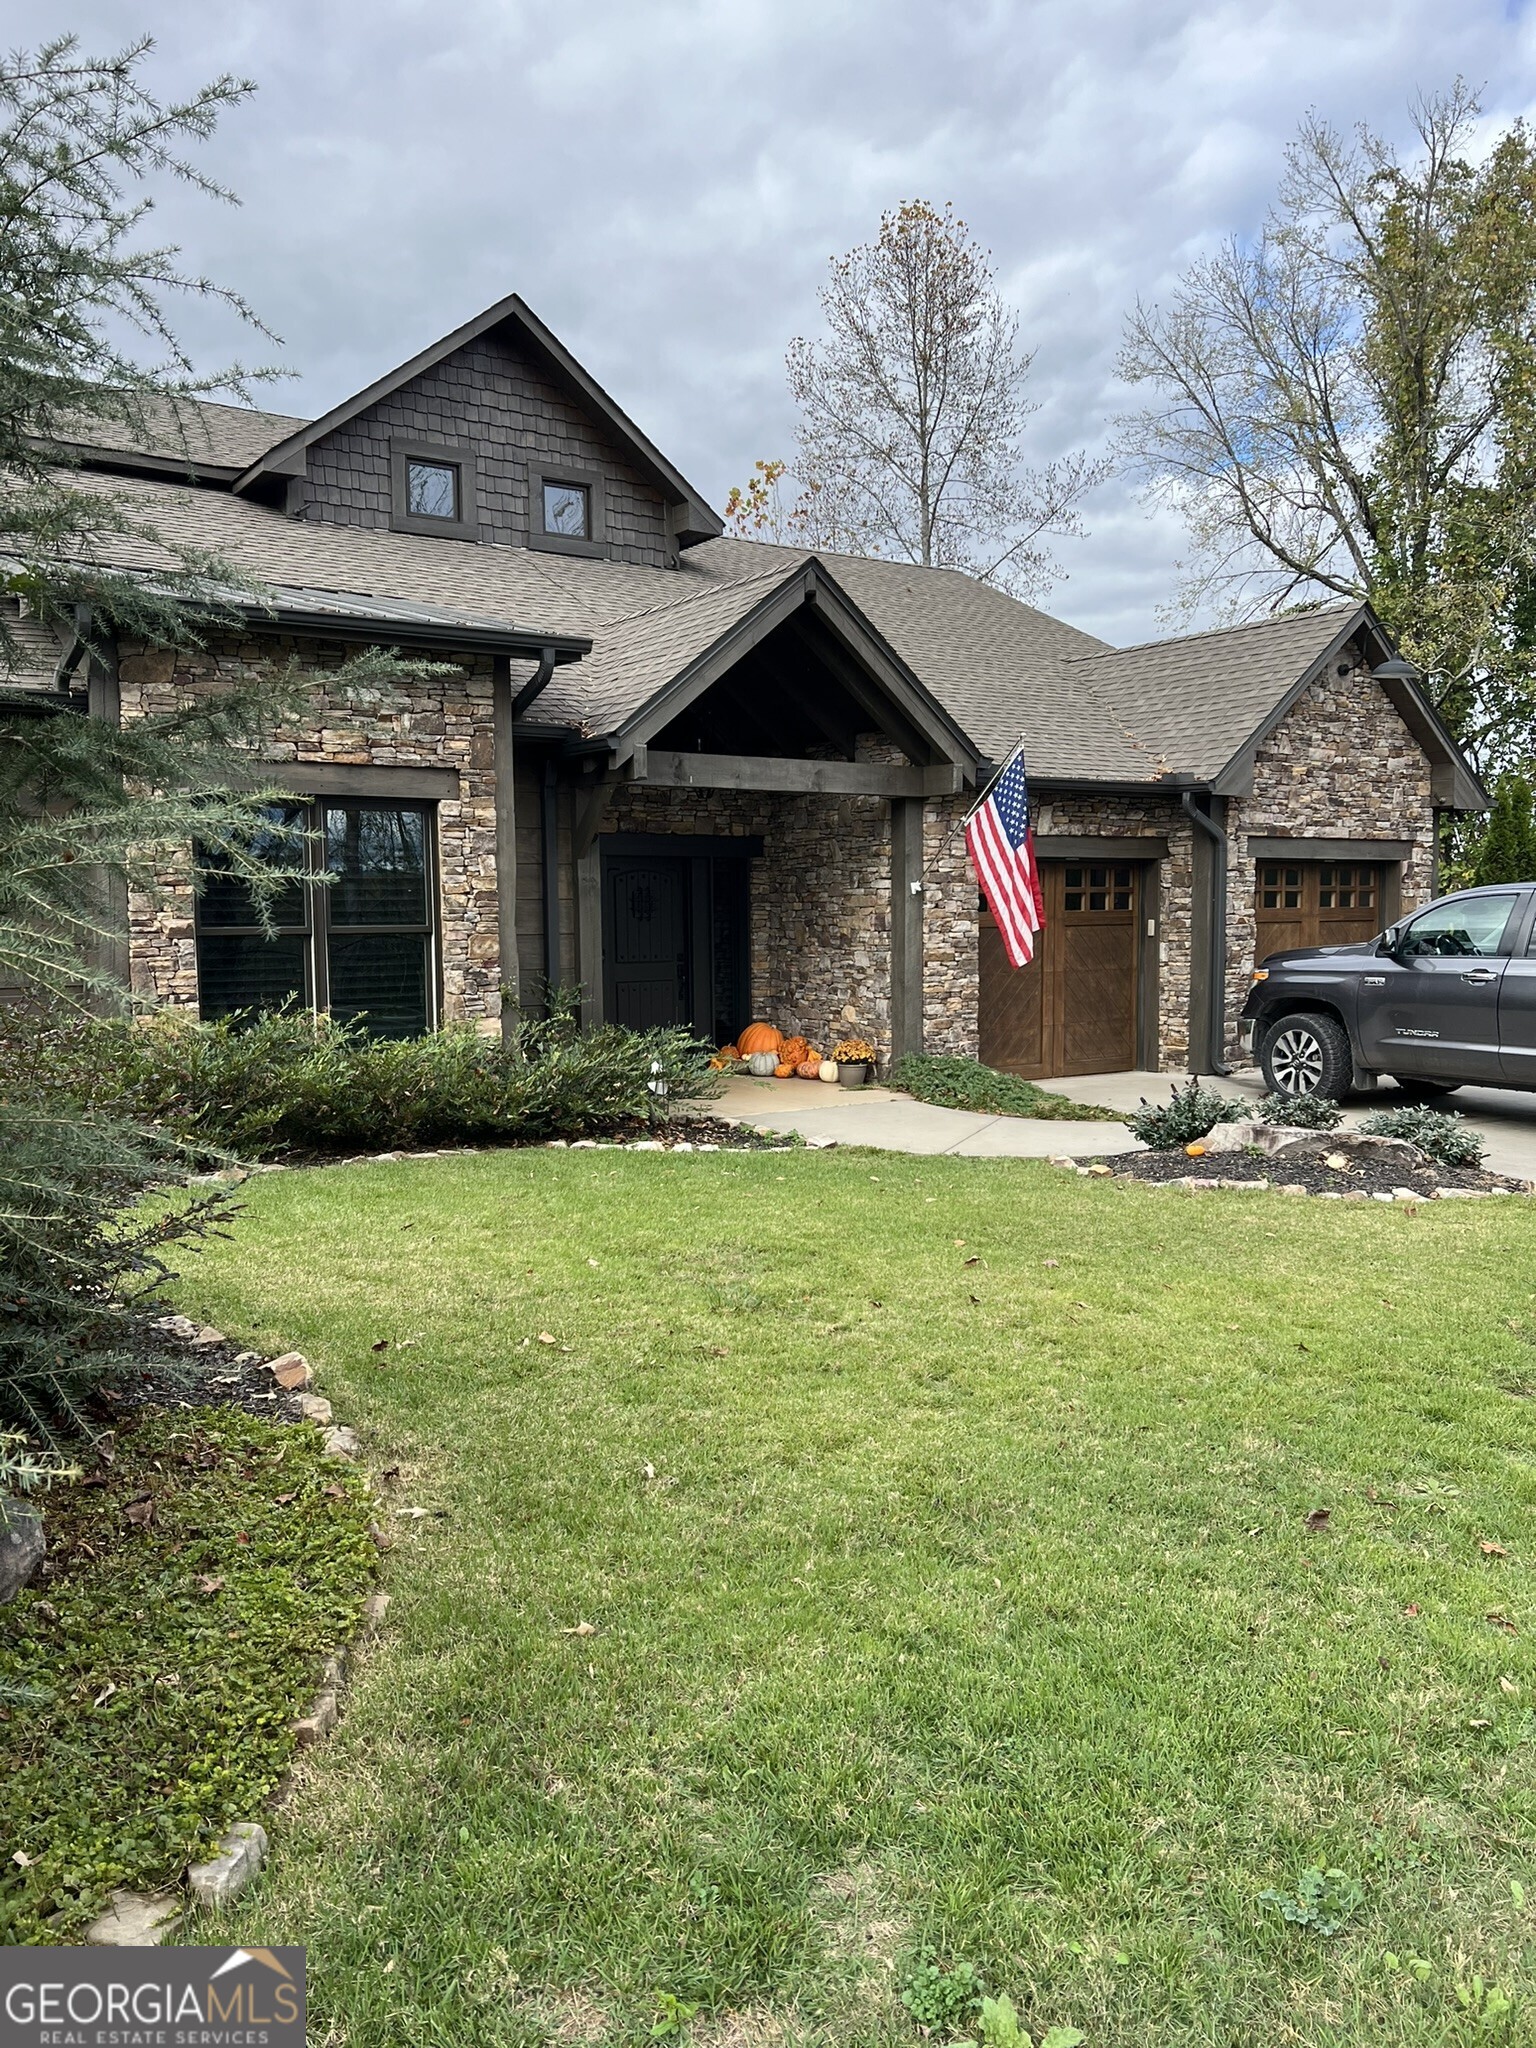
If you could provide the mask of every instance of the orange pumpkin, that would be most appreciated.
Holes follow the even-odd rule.
[[[786,1039],[781,1048],[781,1057],[792,1065],[797,1065],[809,1056],[812,1048],[806,1038],[797,1034]]]
[[[813,1058],[803,1060],[797,1064],[794,1071],[799,1078],[814,1080],[819,1079],[819,1058]]]
[[[774,1069],[776,1078],[789,1078],[794,1074],[795,1069],[792,1063],[782,1062]]]
[[[720,1061],[734,1061],[741,1057],[739,1049],[736,1044],[730,1044],[720,1048],[716,1056]]]
[[[755,1053],[779,1052],[783,1042],[782,1034],[770,1024],[756,1020],[738,1035],[737,1046],[741,1056],[750,1056]]]

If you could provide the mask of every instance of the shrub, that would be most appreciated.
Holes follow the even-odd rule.
[[[228,1188],[165,1204],[148,1198],[185,1181],[190,1157],[185,1147],[165,1135],[71,1098],[54,1085],[46,1060],[28,1061],[26,1033],[13,1028],[0,1042],[0,1429],[18,1429],[51,1445],[88,1428],[81,1404],[94,1388],[132,1362],[161,1306],[156,1296],[170,1272],[164,1257],[170,1247],[220,1229],[234,1210]],[[0,1479],[24,1486],[47,1476],[51,1462],[35,1466],[12,1446],[0,1449]]]
[[[208,1155],[328,1154],[457,1143],[493,1143],[587,1134],[639,1118],[662,1118],[675,1104],[707,1096],[720,1085],[707,1068],[708,1049],[677,1029],[636,1033],[609,1026],[580,1031],[569,998],[559,999],[550,1018],[522,1020],[509,1041],[484,1037],[465,1024],[409,1040],[375,1040],[356,1027],[292,1009],[204,1024],[174,1011],[139,1020],[91,1020],[63,1029],[34,1032],[29,1049],[35,1069],[55,1096],[158,1128]]]
[[[1042,1090],[1029,1081],[989,1068],[978,1061],[959,1057],[910,1054],[895,1063],[888,1076],[889,1085],[927,1103],[983,1113],[1084,1121],[1111,1119],[1113,1112]]]
[[[1407,1140],[1437,1162],[1451,1168],[1477,1168],[1485,1151],[1482,1141],[1459,1114],[1442,1112],[1420,1106],[1405,1106],[1375,1113],[1363,1119],[1359,1128],[1365,1133]]]
[[[1197,1077],[1191,1077],[1183,1087],[1174,1084],[1168,1104],[1152,1104],[1143,1096],[1140,1109],[1125,1119],[1136,1138],[1155,1150],[1176,1149],[1206,1136],[1216,1124],[1240,1120],[1248,1114],[1245,1106],[1203,1086]]]
[[[1319,1096],[1294,1097],[1279,1093],[1266,1094],[1257,1107],[1256,1114],[1259,1119],[1268,1123],[1282,1126],[1324,1131],[1333,1130],[1341,1123],[1343,1112],[1334,1100]]]

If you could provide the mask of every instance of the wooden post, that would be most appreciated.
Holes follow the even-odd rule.
[[[495,868],[497,889],[498,973],[501,995],[500,1023],[503,1039],[510,1039],[516,1027],[520,997],[520,981],[517,950],[517,860],[510,657],[504,653],[493,656],[493,740],[495,835]]]
[[[124,875],[114,869],[103,872],[104,920],[109,934],[96,954],[98,967],[126,988],[131,976],[128,887]],[[121,696],[116,637],[107,635],[87,656],[87,709],[90,716],[119,727],[122,723]]]
[[[923,1046],[924,925],[923,876],[924,807],[922,799],[900,798],[891,802],[891,1057],[893,1062],[910,1053],[921,1053]]]
[[[575,889],[577,932],[577,965],[580,988],[580,1023],[584,1030],[603,1022],[604,1008],[602,941],[601,861],[599,840],[595,834],[575,858]]]

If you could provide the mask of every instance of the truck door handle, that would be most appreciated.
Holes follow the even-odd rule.
[[[1465,971],[1461,977],[1464,983],[1472,985],[1483,985],[1493,981],[1498,977],[1495,970],[1484,968]]]

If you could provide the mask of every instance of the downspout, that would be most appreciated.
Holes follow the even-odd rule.
[[[556,661],[556,649],[546,646],[541,651],[538,665],[532,676],[525,682],[512,699],[511,716],[514,721],[524,714],[547,686],[551,679]]]
[[[1226,835],[1198,805],[1193,790],[1181,792],[1181,808],[1192,824],[1213,843],[1213,879],[1211,913],[1211,952],[1209,1036],[1209,1069],[1215,1075],[1226,1078],[1232,1070],[1222,1060],[1225,1035],[1225,999],[1228,841]]]

